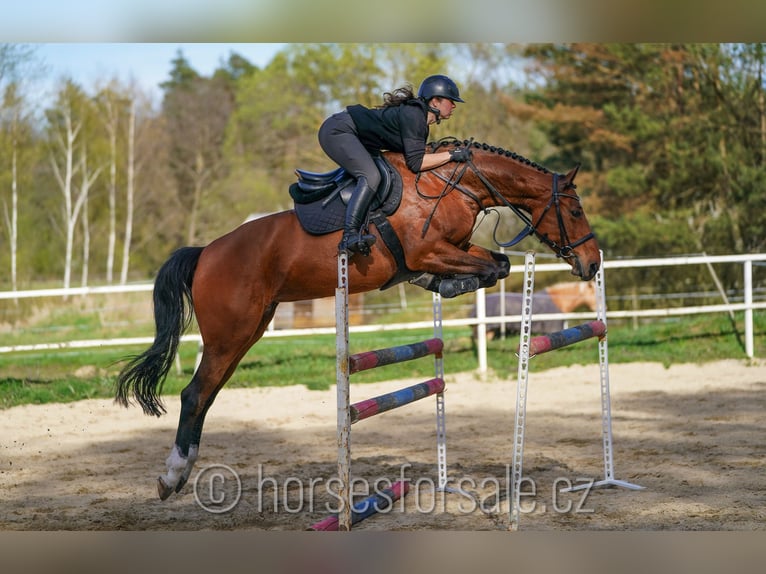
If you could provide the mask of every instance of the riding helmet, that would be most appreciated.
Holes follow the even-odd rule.
[[[418,92],[418,97],[426,101],[434,97],[441,97],[449,99],[456,102],[464,103],[464,100],[460,98],[458,87],[453,80],[444,75],[432,75],[423,80]]]

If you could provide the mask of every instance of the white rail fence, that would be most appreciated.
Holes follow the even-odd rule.
[[[766,301],[754,300],[753,277],[753,265],[766,265],[766,254],[750,254],[748,255],[691,256],[628,260],[608,260],[604,261],[605,281],[608,296],[610,271],[617,269],[668,267],[690,265],[708,265],[730,263],[742,264],[743,271],[743,301],[739,303],[730,303],[719,285],[725,304],[649,309],[619,310],[607,311],[607,319],[630,318],[667,317],[699,314],[744,312],[744,332],[745,354],[751,359],[754,355],[754,330],[753,311],[766,309]],[[50,289],[0,292],[0,300],[42,297],[67,297],[136,292],[150,292],[153,288],[152,282],[118,286],[108,286]],[[153,337],[136,337],[45,342],[0,346],[0,353],[52,350],[63,350],[112,346],[147,345],[153,343]],[[486,326],[490,324],[519,322],[520,318],[512,316],[486,316],[483,289],[477,292],[477,314],[475,318],[443,319],[443,327],[477,326],[477,355],[479,372],[487,372]],[[432,321],[351,326],[350,331],[355,333],[392,331],[412,329],[427,329],[432,327]],[[269,329],[263,337],[285,337],[335,333],[334,327],[299,329]],[[573,313],[535,314],[536,320],[592,319],[593,313]],[[568,271],[569,266],[564,263],[536,264],[535,273]],[[183,336],[181,341],[201,343],[201,336],[192,333]]]

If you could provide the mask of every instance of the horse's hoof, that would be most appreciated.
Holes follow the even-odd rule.
[[[168,486],[160,476],[157,481],[158,494],[160,499],[164,501],[168,498],[173,491],[173,487]]]
[[[509,258],[504,254],[491,251],[489,252],[493,258],[498,264],[499,270],[498,275],[498,279],[502,279],[508,277],[510,273],[511,266]]]
[[[179,481],[175,488],[175,492],[177,493],[181,491],[181,490],[185,485],[188,479],[184,477],[186,476],[182,476]]]

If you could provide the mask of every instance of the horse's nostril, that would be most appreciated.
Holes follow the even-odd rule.
[[[592,263],[591,263],[589,271],[590,271],[589,276],[590,277],[591,277],[595,276],[599,268],[599,263],[595,262],[594,262]]]

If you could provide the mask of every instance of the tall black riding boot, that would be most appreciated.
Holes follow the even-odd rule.
[[[365,177],[359,177],[355,190],[347,206],[345,220],[343,236],[338,248],[341,251],[349,251],[358,253],[367,257],[370,253],[370,247],[376,242],[376,236],[362,233],[361,227],[366,218],[368,208],[377,190],[369,186]]]

